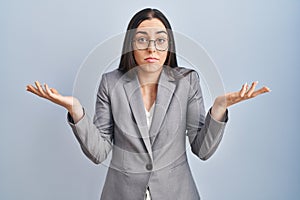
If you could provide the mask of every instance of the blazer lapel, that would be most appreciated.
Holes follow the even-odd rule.
[[[140,84],[137,75],[137,73],[134,69],[127,74],[127,78],[128,82],[124,84],[124,87],[127,97],[129,103],[135,120],[139,130],[142,138],[145,144],[146,148],[149,153],[151,159],[153,160],[152,149],[149,136],[149,130],[147,124],[143,101],[140,89]]]
[[[152,145],[154,142],[159,131],[167,111],[173,95],[175,89],[174,78],[171,74],[173,73],[171,68],[164,66],[159,79],[158,86],[157,94],[155,104],[155,108],[154,110],[151,124],[150,129],[148,129],[142,96],[140,89],[140,85],[137,74],[137,70],[131,70],[127,75],[127,80],[128,82],[124,84],[124,87],[127,97],[129,103],[134,117],[135,119],[143,140],[151,158],[153,161],[152,149]]]
[[[157,97],[156,95],[155,109],[154,109],[152,121],[149,132],[151,141],[152,146],[153,145],[157,135],[159,131],[165,116],[174,93],[175,87],[174,80],[175,80],[173,76],[170,76],[173,72],[171,68],[165,66],[160,76],[158,84]]]

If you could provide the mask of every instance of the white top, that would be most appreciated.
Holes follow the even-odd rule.
[[[145,107],[145,110],[146,116],[148,129],[150,129],[150,126],[152,121],[153,113],[155,105],[155,102],[154,102],[151,107],[149,111],[149,113]]]

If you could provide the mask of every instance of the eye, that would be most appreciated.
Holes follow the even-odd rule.
[[[158,44],[162,44],[166,42],[167,40],[164,38],[157,38],[156,41]]]
[[[148,42],[148,39],[144,37],[139,37],[139,39],[138,37],[136,41],[140,43],[144,43]]]

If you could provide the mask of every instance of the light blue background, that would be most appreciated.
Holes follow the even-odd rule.
[[[41,1],[35,0],[21,1],[0,1],[0,22],[1,28],[0,37],[1,92],[0,183],[0,199],[11,200],[19,199],[26,200],[67,200],[99,199],[101,190],[106,173],[106,166],[95,165],[84,156],[66,121],[66,110],[25,91],[26,85],[38,80],[58,89],[62,94],[71,95],[76,74],[83,60],[96,45],[125,30],[130,19],[138,10],[148,6],[158,8],[166,14],[174,30],[181,32],[203,45],[216,64],[222,76],[226,91],[237,91],[243,83],[259,80],[261,85],[268,85],[273,92],[229,108],[230,119],[222,143],[214,156],[209,160],[204,162],[189,153],[190,164],[202,199],[209,200],[229,199],[234,200],[298,199],[300,195],[299,144],[300,140],[298,124],[299,114],[299,69],[300,2],[295,0],[254,0],[240,1],[236,0],[192,1],[143,1],[139,0],[119,1],[61,1],[55,0]],[[210,102],[206,102],[208,110]]]

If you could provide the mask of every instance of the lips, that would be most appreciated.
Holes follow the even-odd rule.
[[[147,62],[152,63],[156,62],[159,60],[157,58],[153,57],[149,57],[145,59]]]

